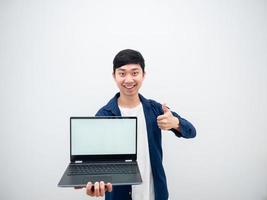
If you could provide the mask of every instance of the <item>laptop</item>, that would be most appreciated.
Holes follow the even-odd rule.
[[[85,187],[89,181],[93,183],[103,181],[106,183],[111,183],[114,185],[134,185],[141,184],[142,180],[137,162],[137,117],[70,117],[70,162],[58,184],[59,187]]]

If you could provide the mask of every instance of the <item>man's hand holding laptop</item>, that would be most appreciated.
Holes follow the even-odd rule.
[[[112,184],[110,183],[105,184],[103,181],[99,181],[101,182],[96,182],[93,184],[90,182],[87,183],[86,190],[87,195],[94,197],[102,197],[104,196],[106,191],[111,192],[112,190]]]
[[[103,197],[105,194],[105,192],[111,192],[112,190],[112,184],[110,183],[106,183],[106,184],[102,181],[98,182],[96,182],[93,184],[92,182],[88,182],[86,186],[86,194],[92,197]],[[75,187],[75,189],[80,189],[83,187]]]

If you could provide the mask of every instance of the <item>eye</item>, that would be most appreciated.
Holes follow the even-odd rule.
[[[119,72],[119,76],[123,77],[124,75],[125,77],[125,73],[123,72]]]
[[[138,71],[134,71],[132,74],[134,76],[136,76],[140,73]]]

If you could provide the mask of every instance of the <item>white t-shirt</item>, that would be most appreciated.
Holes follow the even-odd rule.
[[[137,116],[138,121],[137,140],[137,160],[143,182],[139,185],[133,185],[132,188],[132,199],[135,200],[154,200],[154,189],[153,178],[150,161],[150,157],[148,145],[148,139],[147,134],[146,123],[142,104],[140,103],[139,105],[133,108],[124,108],[119,106],[120,111],[122,116]]]

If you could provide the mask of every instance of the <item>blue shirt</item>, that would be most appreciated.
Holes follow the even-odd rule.
[[[143,96],[139,94],[139,97],[143,107],[147,129],[150,158],[151,165],[153,177],[155,197],[155,200],[168,200],[168,194],[167,183],[162,161],[162,145],[161,130],[157,124],[157,117],[163,114],[162,105],[156,101],[144,98]],[[191,123],[174,112],[171,113],[179,119],[179,131],[171,129],[177,137],[190,138],[194,138],[196,135],[196,131],[194,127]],[[131,186],[113,186],[113,192],[106,192],[105,196],[105,200],[131,200]],[[121,116],[120,110],[118,106],[118,99],[121,93],[117,93],[108,103],[97,112],[96,116]]]

